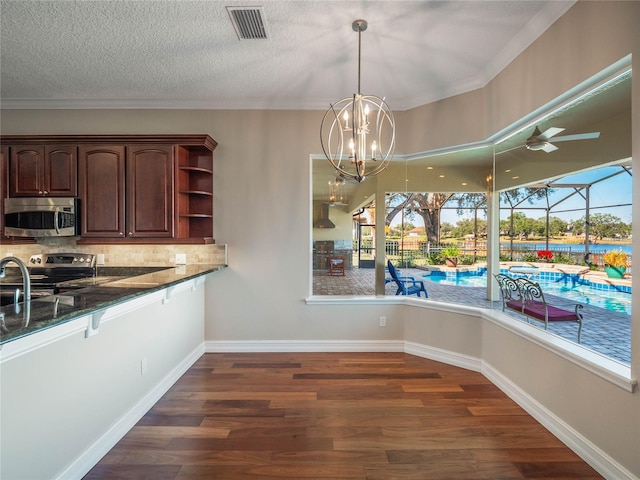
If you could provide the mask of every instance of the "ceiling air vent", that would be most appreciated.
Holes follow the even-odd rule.
[[[263,7],[227,7],[231,19],[239,39],[244,40],[267,39],[267,27]]]

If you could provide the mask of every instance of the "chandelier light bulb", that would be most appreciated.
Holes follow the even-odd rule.
[[[348,131],[349,127],[349,116],[348,111],[345,111],[343,115],[344,123],[344,130],[347,131]]]

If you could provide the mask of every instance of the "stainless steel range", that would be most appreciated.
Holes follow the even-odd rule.
[[[27,263],[31,284],[31,297],[33,298],[65,292],[64,282],[96,276],[96,258],[94,254],[62,253],[32,255]],[[22,299],[23,278],[17,268],[12,271],[7,267],[5,277],[0,279],[0,295],[1,305],[11,304]]]

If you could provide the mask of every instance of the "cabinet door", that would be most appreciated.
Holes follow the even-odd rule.
[[[43,181],[44,195],[62,197],[76,197],[78,192],[77,183],[77,146],[46,146],[45,149],[43,169]]]
[[[10,149],[9,176],[9,196],[38,196],[43,195],[44,189],[43,180],[44,150],[44,146],[12,145]]]
[[[77,196],[77,150],[75,146],[66,145],[58,146],[40,146],[18,145],[11,146],[10,167],[10,196],[39,196],[72,197]]]
[[[126,198],[127,206],[127,236],[152,238],[165,237],[173,237],[174,231],[174,189],[173,174],[174,164],[173,147],[169,145],[132,145],[127,147],[127,194]]]
[[[81,234],[85,237],[125,237],[125,146],[109,146],[80,146],[78,151],[79,163],[79,186],[81,217]]]

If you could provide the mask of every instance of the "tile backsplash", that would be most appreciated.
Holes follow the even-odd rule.
[[[31,255],[45,253],[66,253],[70,252],[104,254],[104,266],[172,266],[176,264],[176,254],[185,254],[187,264],[227,264],[227,246],[214,244],[201,245],[179,244],[161,245],[157,244],[121,245],[77,245],[74,238],[58,238],[56,239],[44,239],[35,244],[0,244],[0,258],[11,255],[19,258],[24,261],[28,261]]]

